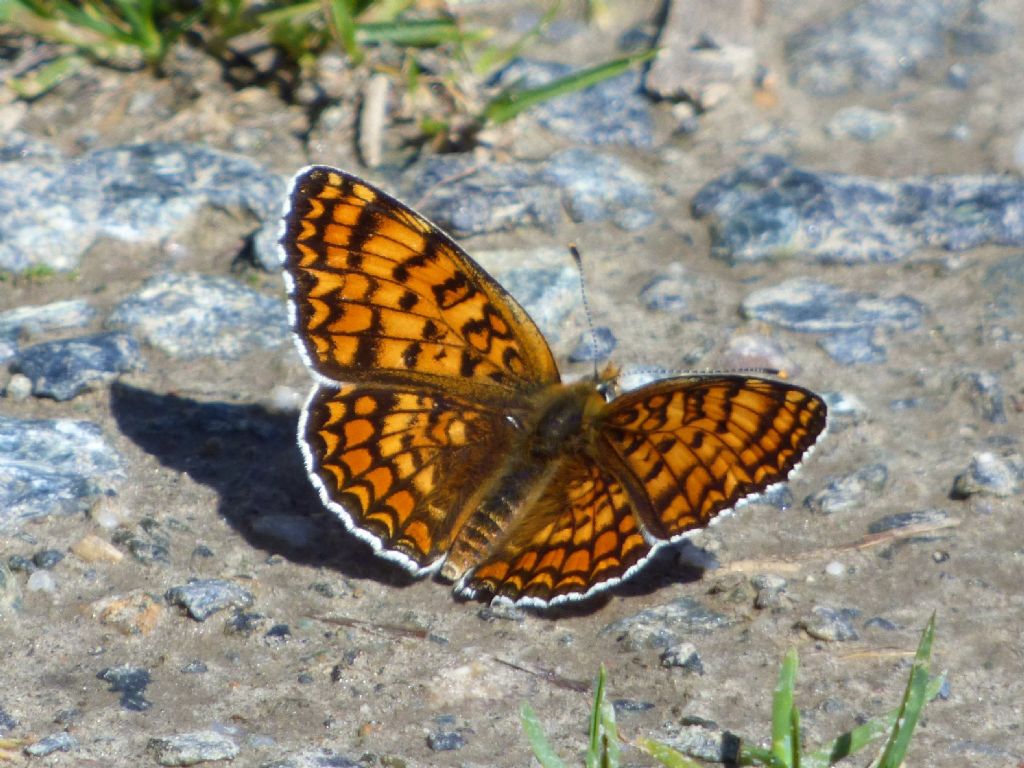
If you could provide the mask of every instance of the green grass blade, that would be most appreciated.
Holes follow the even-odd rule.
[[[34,99],[48,92],[62,81],[76,72],[85,64],[86,59],[77,55],[67,55],[58,58],[38,69],[20,78],[12,78],[7,81],[7,85],[20,97],[26,99]]]
[[[798,662],[797,650],[791,648],[787,653],[781,666],[777,685],[773,696],[772,713],[772,755],[784,765],[793,766],[794,755],[793,730],[794,691]]]
[[[790,741],[792,749],[792,764],[793,768],[802,768],[801,740],[800,729],[800,715],[799,710],[796,706],[791,707]]]
[[[534,26],[511,45],[504,48],[492,46],[484,50],[475,60],[472,65],[473,72],[478,76],[483,76],[491,72],[518,55],[521,51],[538,38],[551,23],[561,7],[561,0],[556,0],[549,9]]]
[[[363,23],[357,24],[355,28],[355,39],[357,43],[368,44],[389,42],[400,46],[421,47],[434,47],[445,43],[463,41],[464,34],[453,20],[445,19],[425,19],[421,20],[402,20],[385,22]]]
[[[676,750],[664,744],[651,739],[642,738],[633,744],[648,754],[667,768],[702,768],[699,764],[691,760]]]
[[[363,60],[363,55],[356,38],[355,5],[354,0],[329,0],[328,5],[330,10],[329,19],[333,30],[340,44],[354,64],[358,64]]]
[[[899,714],[900,709],[894,709],[880,717],[872,719],[861,725],[842,734],[821,747],[805,759],[804,768],[808,768],[812,764],[808,761],[813,759],[814,763],[831,766],[861,750],[873,741],[887,733],[891,732]],[[942,675],[930,679],[924,698],[929,701],[935,698],[945,681]]]
[[[619,768],[620,762],[620,753],[619,738],[613,703],[605,699],[601,701],[600,716],[602,733],[601,738],[601,756],[599,764],[601,768]]]
[[[261,27],[274,26],[282,24],[291,24],[308,20],[320,11],[322,7],[318,0],[313,0],[309,2],[291,4],[284,7],[265,11],[256,16],[257,22]]]
[[[553,98],[580,90],[616,76],[638,64],[647,61],[655,55],[656,49],[650,50],[613,60],[588,69],[573,73],[536,88],[519,90],[514,88],[505,91],[490,101],[484,108],[479,118],[482,122],[494,124],[503,123],[513,118],[526,109]]]
[[[600,667],[595,687],[594,701],[590,717],[589,740],[588,747],[585,757],[585,768],[600,768],[599,760],[600,756],[601,715],[606,679],[606,671],[603,663]]]
[[[565,764],[554,751],[544,732],[541,724],[535,712],[529,704],[525,702],[521,705],[520,711],[521,723],[535,757],[543,768],[565,768]]]
[[[152,0],[114,0],[130,30],[131,37],[142,52],[145,59],[151,63],[158,61],[163,57],[171,38],[165,38],[158,29],[158,23],[156,17],[156,11]]]
[[[414,4],[415,0],[375,0],[374,2],[366,3],[364,9],[367,15],[372,15],[372,20],[376,22],[387,22],[395,20],[401,14],[410,8]]]
[[[791,768],[788,765],[782,762],[774,755],[770,749],[766,749],[741,743],[737,760],[738,765],[747,766],[751,765],[756,766],[766,766],[769,768]]]
[[[902,702],[891,735],[879,762],[879,768],[897,768],[902,764],[912,736],[922,710],[927,701],[926,697],[929,680],[929,666],[935,627],[935,615],[933,614],[922,635],[912,667]]]

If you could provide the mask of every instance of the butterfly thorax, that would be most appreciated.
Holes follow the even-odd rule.
[[[458,579],[501,540],[502,532],[507,531],[512,519],[536,509],[537,501],[552,480],[558,476],[563,463],[579,455],[593,452],[594,418],[605,406],[605,400],[593,382],[585,381],[570,385],[553,384],[537,392],[531,400],[531,409],[523,417],[502,463],[502,468],[470,498],[463,513],[466,521],[456,536],[442,570],[444,577]],[[536,519],[543,521],[547,518],[539,514]]]
[[[531,414],[523,422],[523,445],[534,459],[543,461],[562,455],[588,451],[593,419],[596,414],[606,403],[593,382],[583,381],[572,385],[554,384],[538,392]]]

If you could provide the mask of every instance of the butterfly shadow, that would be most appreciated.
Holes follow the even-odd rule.
[[[111,410],[122,433],[163,465],[217,491],[219,499],[217,512],[253,546],[304,565],[333,569],[346,577],[368,579],[394,586],[406,586],[415,580],[405,571],[375,556],[368,545],[348,533],[338,519],[326,510],[308,480],[295,436],[296,412],[276,412],[258,405],[200,401],[172,394],[161,394],[118,382],[111,387]]]

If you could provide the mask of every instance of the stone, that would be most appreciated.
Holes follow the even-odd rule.
[[[228,608],[248,608],[254,601],[253,594],[236,583],[221,579],[193,579],[188,584],[169,588],[164,597],[170,603],[185,608],[191,617],[197,621],[204,621],[215,613]]]
[[[147,749],[161,766],[189,766],[212,761],[233,760],[240,752],[239,748],[229,736],[212,730],[206,730],[176,734],[171,736],[151,738],[147,744]]]
[[[690,204],[694,215],[709,222],[712,238],[712,255],[733,264],[788,258],[823,264],[852,264],[903,261],[920,248],[933,247],[958,252],[986,244],[1024,247],[1024,181],[1016,177],[993,175],[962,175],[880,178],[814,171],[796,167],[777,155],[757,156],[702,187]]]
[[[861,507],[870,499],[881,494],[888,480],[888,467],[882,463],[876,463],[862,468],[850,474],[836,478],[830,478],[822,490],[806,498],[803,505],[816,514],[829,515]]]
[[[247,353],[279,346],[291,337],[285,302],[246,287],[232,279],[191,273],[184,274],[168,273],[150,279],[136,292],[118,304],[106,321],[109,328],[125,328],[170,356],[188,360],[204,356],[212,356],[222,359],[235,359]]]
[[[138,344],[135,339],[124,333],[109,332],[87,336],[41,343],[20,351],[12,363],[12,369],[25,375],[32,381],[32,393],[38,397],[49,397],[59,401],[69,400],[85,392],[96,389],[116,379],[120,374],[138,369],[143,365]]]
[[[66,419],[42,420],[23,420],[0,416],[0,532],[15,532],[28,520],[54,515],[72,515],[86,512],[96,500],[114,492],[124,477],[121,457],[106,441],[98,424]]]

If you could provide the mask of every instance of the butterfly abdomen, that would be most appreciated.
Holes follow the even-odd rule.
[[[535,407],[516,435],[501,469],[485,487],[479,489],[470,502],[469,516],[453,542],[449,555],[441,572],[447,578],[458,579],[474,564],[481,561],[502,539],[512,520],[528,514],[560,471],[562,463],[590,450],[590,434],[588,418],[590,410],[605,403],[593,383],[583,382],[573,386],[554,385],[537,392]],[[550,524],[545,516],[535,516],[540,524]]]

